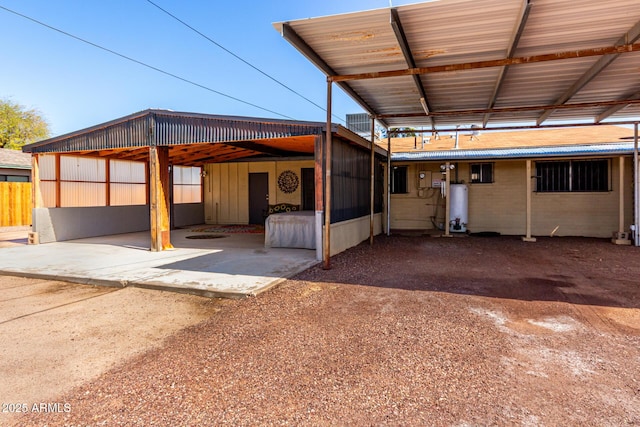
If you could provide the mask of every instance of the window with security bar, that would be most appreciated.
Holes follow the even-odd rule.
[[[610,191],[610,161],[607,159],[599,159],[595,160],[584,160],[550,161],[536,162],[536,192],[605,192]]]

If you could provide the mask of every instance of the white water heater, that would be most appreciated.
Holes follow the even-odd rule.
[[[468,187],[464,184],[450,184],[450,232],[467,232],[468,214]]]

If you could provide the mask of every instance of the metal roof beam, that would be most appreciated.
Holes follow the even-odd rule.
[[[620,55],[620,51],[602,56],[599,60],[566,90],[555,102],[555,104],[564,104],[576,94],[587,84],[592,80],[614,61]],[[640,37],[640,21],[638,21],[631,29],[616,41],[614,47],[627,45],[635,43]],[[540,125],[552,115],[554,110],[547,110],[537,119],[537,124]]]
[[[461,71],[504,66],[513,65],[535,63],[578,58],[635,52],[640,51],[640,43],[635,44],[628,44],[617,46],[576,50],[523,57],[510,58],[463,63],[407,69],[354,74],[329,76],[327,79],[334,82],[342,82],[354,80],[361,80],[405,76],[417,74],[425,74],[442,72]]]
[[[531,10],[531,0],[524,0],[523,7],[519,24],[515,30],[507,54],[507,58],[513,58],[527,21]],[[493,92],[487,107],[489,109],[494,107],[499,93],[505,80],[508,69],[508,66],[504,66],[500,70]],[[490,113],[486,113],[483,119],[483,126],[486,126],[490,117]]]
[[[595,123],[599,123],[619,111],[623,109],[632,104],[632,103],[626,101],[640,100],[640,92],[637,92],[629,96],[625,97],[625,100],[618,104],[612,106],[597,116],[594,121]]]
[[[636,105],[640,104],[640,91],[637,97],[622,100],[612,101],[606,101],[564,104],[542,105],[515,107],[500,107],[489,109],[449,110],[451,111],[434,111],[429,114],[436,117],[441,116],[469,115],[511,113],[537,111],[542,110],[565,109],[570,109],[589,108],[611,106],[620,106],[625,107],[629,105]],[[379,116],[383,119],[394,118],[411,118],[424,117],[425,115],[421,113],[408,113],[406,114],[383,114]]]
[[[403,53],[406,63],[409,68],[416,68],[415,61],[409,45],[396,8],[390,8],[390,23],[395,35],[397,41]],[[419,95],[419,102],[427,114],[432,110],[428,100],[423,84],[419,75],[412,75],[415,84]],[[428,117],[432,129],[435,125],[432,118]]]
[[[338,74],[299,36],[289,24],[285,23],[282,26],[281,36],[291,44],[307,58],[307,59],[326,74],[329,80],[330,78]],[[374,109],[369,106],[346,82],[336,82],[340,88],[359,104],[366,112],[372,116],[375,116]]]

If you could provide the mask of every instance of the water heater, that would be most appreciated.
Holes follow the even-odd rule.
[[[468,214],[468,187],[464,184],[450,184],[450,232],[467,232]]]

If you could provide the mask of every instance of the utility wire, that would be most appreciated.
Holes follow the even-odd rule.
[[[315,102],[275,78],[228,49],[223,46],[200,31],[154,2],[150,0],[146,0],[146,1],[172,18],[207,40],[245,64],[247,65],[274,82],[317,107],[326,113],[326,109]],[[332,115],[336,118],[344,122],[344,120],[333,113]]]
[[[288,119],[295,120],[291,117],[238,98],[221,92],[199,83],[192,81],[143,62],[130,57],[92,42],[52,26],[28,16],[15,11],[0,5],[0,9],[4,10],[52,30],[107,52],[150,69],[192,85],[201,88],[219,95],[236,101],[259,109]]]

